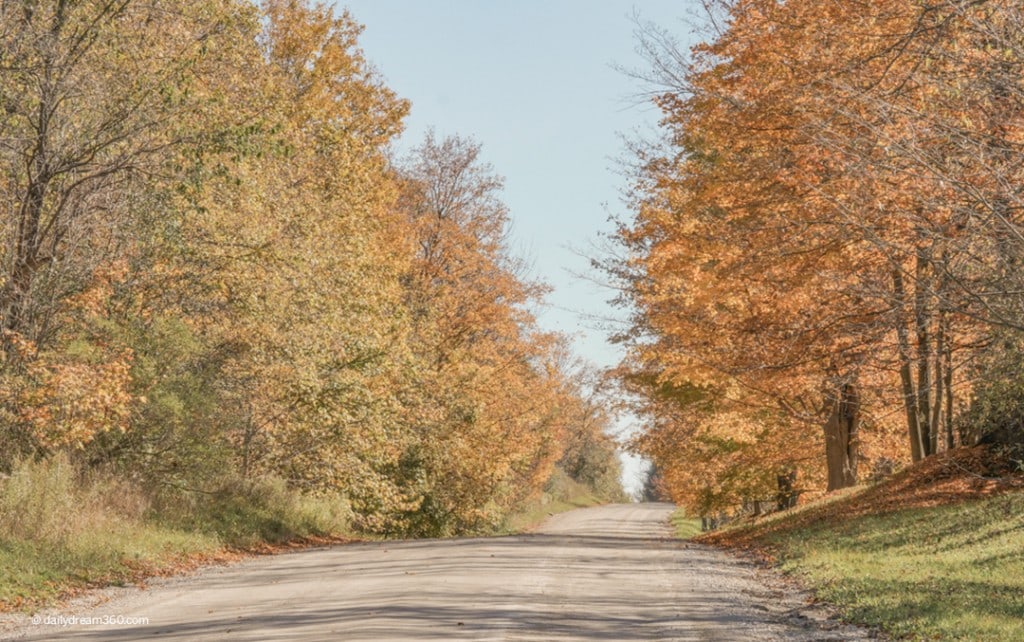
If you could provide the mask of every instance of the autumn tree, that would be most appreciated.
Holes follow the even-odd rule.
[[[618,457],[619,446],[614,436],[616,421],[618,417],[616,400],[612,396],[616,391],[609,387],[601,372],[584,362],[576,361],[559,369],[566,374],[567,395],[565,401],[567,417],[567,436],[558,466],[572,479],[590,489],[598,498],[608,501],[622,501],[626,499],[621,483],[622,467]]]
[[[189,91],[223,61],[219,53],[228,50],[239,33],[233,28],[252,13],[239,5],[197,2],[145,3],[118,1],[6,3],[0,9],[2,29],[0,88],[3,104],[0,190],[7,207],[0,228],[3,239],[0,284],[0,313],[4,350],[2,366],[6,457],[43,447],[87,444],[95,435],[124,426],[134,401],[128,374],[135,358],[130,346],[116,341],[89,319],[100,319],[116,285],[126,280],[143,219],[163,210],[154,206],[152,184],[173,171],[176,156],[197,130],[179,126],[198,117],[206,105]]]
[[[156,515],[186,527],[219,530],[254,527],[278,535],[296,497],[309,496],[366,532],[413,536],[493,531],[522,500],[539,494],[560,460],[583,480],[612,489],[614,446],[597,428],[604,422],[566,366],[566,340],[539,330],[531,312],[546,289],[528,279],[505,241],[510,216],[500,198],[501,181],[469,140],[428,138],[409,160],[395,164],[391,147],[409,108],[370,67],[358,45],[361,28],[348,13],[301,0],[151,2],[53,0],[0,6],[0,160],[7,215],[0,222],[0,419],[5,471],[22,457],[70,456],[75,466],[111,471],[142,491]]]
[[[567,413],[562,400],[570,394],[554,358],[558,340],[539,331],[527,306],[536,303],[545,289],[524,279],[519,262],[510,255],[506,243],[508,212],[500,197],[502,181],[480,157],[480,145],[458,137],[438,140],[430,133],[399,170],[403,186],[401,206],[412,232],[409,238],[415,257],[403,279],[411,329],[407,340],[416,369],[407,397],[411,402],[406,419],[414,434],[402,457],[400,473],[421,500],[395,527],[415,532],[438,534],[485,528],[498,523],[512,506],[546,481],[560,453]]]
[[[790,56],[793,35],[764,27],[768,17],[753,8],[744,13],[738,8],[732,30],[694,52],[695,60],[689,71],[666,80],[685,78],[684,85],[659,97],[668,134],[668,154],[645,157],[635,202],[637,222],[619,235],[632,257],[615,268],[633,301],[643,301],[632,333],[639,367],[653,386],[684,384],[716,388],[719,407],[732,404],[733,411],[749,417],[753,433],[781,440],[786,432],[761,429],[764,422],[816,424],[825,428],[824,443],[814,449],[827,450],[830,487],[840,487],[855,482],[859,439],[855,408],[866,350],[878,310],[864,305],[844,289],[858,259],[858,245],[834,236],[808,186],[830,182],[828,155],[813,148],[801,101],[814,104],[813,89],[797,85]],[[780,461],[775,467],[786,469],[793,464]]]
[[[685,55],[674,49],[670,35],[654,31],[646,50],[655,52],[654,78],[668,88],[657,96],[666,136],[663,148],[641,149],[633,203],[636,218],[619,232],[627,257],[608,266],[637,312],[628,341],[634,347],[623,372],[655,399],[663,387],[693,386],[712,392],[714,403],[700,404],[708,421],[739,411],[729,426],[815,420],[823,424],[829,489],[856,480],[858,450],[890,455],[894,403],[902,405],[909,453],[915,460],[954,445],[953,420],[970,391],[965,369],[998,320],[980,280],[1002,259],[980,221],[1002,220],[990,205],[1008,200],[990,179],[984,200],[979,199],[979,176],[1007,176],[1012,165],[975,152],[985,133],[966,134],[972,105],[1008,108],[1006,74],[1014,49],[1005,27],[1019,19],[1019,11],[1007,3],[869,4],[753,1],[721,4],[727,18],[713,40]],[[1000,89],[966,90],[964,78],[1001,79]],[[1013,118],[1005,111],[986,126],[1005,134],[1012,131]],[[785,433],[776,427],[764,434],[773,442]],[[1003,160],[1013,158],[1011,146],[999,144]],[[715,453],[691,453],[695,458],[715,458]],[[994,41],[1007,43],[995,55]]]
[[[402,315],[398,275],[408,259],[393,204],[396,192],[386,161],[386,145],[399,131],[407,106],[370,70],[356,44],[360,27],[347,14],[335,15],[330,8],[294,2],[267,2],[250,65],[259,62],[262,73],[241,83],[251,117],[204,153],[193,170],[198,178],[181,197],[188,210],[186,251],[177,257],[184,275],[196,261],[207,267],[197,290],[206,300],[190,312],[202,324],[202,340],[212,351],[226,351],[217,387],[226,410],[225,435],[235,453],[234,466],[244,479],[278,474],[299,488],[347,495],[358,510],[382,510],[403,501],[393,481],[378,473],[379,461],[393,461],[401,440],[395,389],[400,379]]]

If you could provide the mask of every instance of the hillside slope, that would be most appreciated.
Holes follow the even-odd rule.
[[[744,549],[777,564],[812,588],[820,599],[836,604],[850,621],[879,628],[895,636],[917,639],[1024,640],[1024,482],[1019,463],[995,455],[983,447],[957,450],[922,461],[883,482],[838,493],[789,512],[739,524],[701,536],[698,540],[725,547]]]

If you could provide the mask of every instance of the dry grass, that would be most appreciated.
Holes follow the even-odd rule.
[[[512,534],[531,531],[550,516],[575,509],[594,506],[604,503],[586,486],[573,480],[560,470],[556,469],[543,492],[529,499],[507,516],[499,532]]]
[[[322,499],[304,498],[276,483],[259,483],[238,492],[224,492],[170,519],[156,511],[144,494],[133,485],[112,475],[83,475],[61,455],[46,460],[21,462],[9,477],[0,481],[0,610],[29,609],[74,596],[93,587],[139,583],[148,577],[183,573],[205,564],[235,560],[248,553],[271,553],[296,547],[346,541],[331,535],[344,532],[347,525],[348,507]]]

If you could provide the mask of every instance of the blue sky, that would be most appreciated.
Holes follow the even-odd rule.
[[[609,231],[608,212],[621,214],[620,192],[625,183],[614,162],[625,151],[621,135],[654,127],[658,114],[649,104],[638,104],[637,98],[646,88],[612,66],[643,68],[644,61],[636,52],[634,15],[670,29],[684,42],[691,40],[695,0],[508,0],[337,0],[366,28],[360,40],[364,53],[394,91],[413,103],[399,150],[415,146],[430,127],[440,136],[455,134],[472,137],[483,145],[483,155],[506,180],[505,201],[512,212],[512,250],[532,263],[534,274],[554,287],[538,317],[542,327],[573,335],[576,353],[602,367],[618,362],[619,352],[588,317],[614,314],[606,302],[613,294],[572,274],[589,272],[589,265],[572,248],[587,251],[602,231]]]

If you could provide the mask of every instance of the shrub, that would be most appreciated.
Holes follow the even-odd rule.
[[[281,542],[292,538],[348,532],[351,519],[351,511],[347,501],[335,495],[305,495],[290,487],[280,478],[267,476],[251,480],[229,477],[218,481],[211,490],[179,490],[164,495],[154,508],[154,517],[165,524],[217,535],[226,545],[243,547],[262,542]]]

